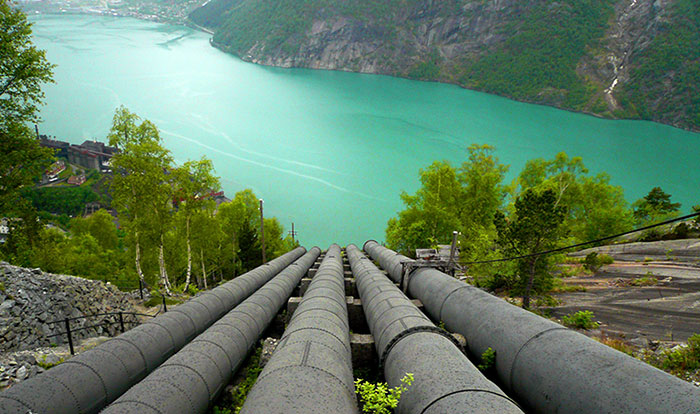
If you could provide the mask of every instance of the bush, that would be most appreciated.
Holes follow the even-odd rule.
[[[687,347],[681,347],[675,350],[668,350],[664,351],[661,363],[663,369],[675,373],[679,373],[683,371],[694,370],[700,368],[700,334],[695,334],[688,339],[687,343]]]
[[[615,261],[611,256],[604,254],[599,254],[596,252],[590,252],[586,257],[584,261],[584,268],[588,270],[593,272],[597,272],[603,265],[607,265],[611,264]]]
[[[598,323],[593,321],[594,314],[590,311],[578,311],[578,312],[564,316],[562,319],[563,324],[571,328],[580,329],[594,329],[599,327]]]
[[[372,383],[358,378],[355,382],[355,388],[356,392],[360,397],[363,412],[374,414],[390,414],[395,407],[397,406],[402,393],[406,391],[413,381],[413,374],[407,373],[401,380],[401,384],[396,387],[389,389],[387,383]]]

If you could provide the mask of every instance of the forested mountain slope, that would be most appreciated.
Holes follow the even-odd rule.
[[[246,60],[267,65],[343,70],[394,75],[418,79],[448,82],[525,101],[544,104],[616,118],[636,118],[649,119],[700,131],[700,4],[695,0],[490,0],[389,0],[365,1],[335,0],[212,0],[189,15],[194,23],[214,30],[214,44]]]

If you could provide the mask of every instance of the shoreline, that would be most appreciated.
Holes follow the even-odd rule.
[[[456,86],[462,89],[486,94],[522,103],[552,108],[572,113],[585,115],[608,121],[636,121],[651,122],[700,135],[700,128],[695,129],[651,119],[633,118],[623,118],[607,117],[600,114],[587,111],[580,111],[555,105],[519,99],[506,95],[466,87],[458,83],[438,80],[428,80],[414,79],[400,75],[378,72],[359,72],[343,69],[315,68],[300,66],[289,67],[271,64],[260,63],[234,53],[226,46],[213,41],[214,32],[193,22],[187,17],[180,19],[168,19],[153,15],[122,13],[114,11],[109,11],[78,9],[64,10],[43,12],[34,10],[31,15],[60,15],[64,14],[85,15],[92,15],[108,17],[124,17],[164,24],[181,25],[210,35],[209,44],[222,52],[233,56],[245,62],[262,66],[289,69],[301,69],[334,71],[361,74],[368,74],[386,76],[413,81],[436,83]]]

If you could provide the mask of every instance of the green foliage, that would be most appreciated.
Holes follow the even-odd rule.
[[[550,249],[556,244],[562,235],[560,227],[565,217],[565,209],[557,204],[556,195],[553,190],[549,189],[539,193],[529,190],[515,200],[515,211],[507,221],[503,213],[497,211],[494,221],[498,234],[498,245],[505,251],[507,256],[520,256],[529,255]],[[549,271],[549,258],[545,256],[533,256],[517,260],[518,268],[514,290],[521,294],[523,298],[523,308],[529,308],[530,293],[545,292],[552,288],[552,277]]]
[[[620,101],[630,112],[644,119],[673,119],[679,126],[700,128],[700,46],[700,30],[700,7],[696,0],[676,0],[668,4],[668,13],[660,22],[659,32],[645,49],[631,55],[630,68],[631,66],[630,80],[622,85],[618,93]]]
[[[671,195],[666,193],[659,187],[654,187],[647,195],[633,204],[634,217],[638,225],[642,226],[667,220],[677,216],[681,206],[681,203],[671,203]]]
[[[551,292],[555,293],[576,292],[585,292],[588,290],[584,286],[578,285],[572,285],[564,283],[561,278],[553,278],[552,289],[551,287]]]
[[[390,414],[394,408],[396,408],[403,392],[407,391],[414,379],[412,373],[408,373],[400,380],[400,384],[393,388],[389,388],[386,383],[372,383],[359,378],[355,380],[355,392],[359,395],[362,406],[363,413],[380,414]]]
[[[495,235],[493,220],[496,210],[501,206],[505,193],[505,188],[501,183],[508,167],[501,164],[493,154],[494,147],[474,144],[468,147],[468,158],[458,170],[446,162],[435,162],[426,169],[420,171],[421,188],[412,196],[404,192],[401,197],[406,209],[398,213],[398,218],[390,219],[387,226],[386,237],[388,246],[406,255],[412,255],[416,248],[424,248],[433,245],[451,243],[452,231],[458,231],[465,236],[460,239],[461,257],[468,259],[492,254],[490,247]]]
[[[249,361],[242,372],[243,380],[232,393],[231,407],[233,408],[233,412],[237,414],[241,409],[246,399],[249,392],[252,388],[262,370],[259,364],[262,351],[262,346],[259,346],[249,358]]]
[[[481,358],[481,363],[476,367],[483,372],[489,371],[495,368],[496,358],[496,353],[490,346],[482,353]]]
[[[687,343],[687,347],[682,347],[674,351],[670,350],[666,350],[663,354],[663,357],[661,363],[662,368],[676,374],[686,371],[700,368],[700,334],[695,334],[688,339]]]
[[[653,286],[658,284],[658,280],[651,272],[647,272],[645,276],[631,280],[629,283],[632,286],[642,287],[647,286]]]
[[[590,252],[586,257],[584,263],[584,268],[594,273],[598,271],[602,266],[611,264],[615,261],[611,256],[604,254],[599,254],[596,252]]]
[[[36,49],[33,44],[31,26],[22,12],[7,0],[1,0],[0,5],[0,130],[5,131],[11,125],[18,126],[28,122],[38,122],[38,109],[44,96],[40,86],[44,83],[53,82],[52,71],[54,66],[46,60],[44,51]]]
[[[90,188],[86,186],[78,187],[58,187],[28,188],[22,191],[22,196],[31,202],[35,209],[57,215],[79,216],[85,208],[85,204],[99,200],[99,196]]]
[[[52,65],[46,60],[44,51],[37,50],[32,43],[31,26],[23,13],[7,0],[0,0],[0,215],[20,217],[27,214],[24,210],[30,207],[18,199],[19,192],[24,188],[31,185],[51,163],[53,155],[51,151],[40,146],[28,124],[39,120],[38,110],[44,96],[40,86],[44,83],[52,82]],[[26,254],[19,253],[21,248],[31,247],[33,234],[26,234],[19,236],[25,245],[3,246],[3,250],[12,250],[7,255],[13,257],[24,256],[26,261]],[[15,239],[7,243],[20,242]]]
[[[632,218],[621,187],[611,185],[609,176],[603,172],[593,177],[586,174],[590,173],[580,157],[569,157],[566,153],[560,152],[552,160],[536,159],[528,161],[518,177],[512,190],[513,196],[530,188],[538,191],[549,189],[557,194],[557,204],[566,207],[567,213],[563,227],[573,240],[582,242],[595,239],[629,230],[632,226]]]
[[[66,361],[64,358],[60,358],[54,363],[47,363],[46,360],[46,355],[42,355],[42,357],[37,361],[37,365],[47,370],[60,364]]]
[[[594,87],[577,73],[577,65],[589,48],[596,47],[604,34],[609,18],[613,15],[615,0],[565,0],[560,2],[545,1],[527,8],[521,13],[515,14],[514,20],[504,27],[501,34],[506,37],[505,41],[493,50],[489,51],[476,60],[465,62],[466,70],[461,82],[468,87],[535,102],[557,104],[580,110],[585,108],[595,91]]]
[[[590,311],[578,311],[578,312],[564,316],[562,319],[563,324],[571,328],[580,329],[585,329],[585,330],[598,328],[599,324],[593,321],[594,314]]]

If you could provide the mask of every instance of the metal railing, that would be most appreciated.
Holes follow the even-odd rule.
[[[135,312],[128,312],[124,311],[103,313],[73,317],[68,317],[63,319],[47,322],[47,324],[58,324],[63,323],[66,330],[45,337],[49,338],[66,335],[70,349],[71,355],[75,355],[73,336],[74,333],[90,329],[95,329],[101,327],[110,327],[108,326],[119,324],[121,333],[126,332],[126,324],[130,323],[137,325],[141,323],[135,317],[137,316],[150,317],[154,318],[162,312],[167,312],[166,298],[162,296],[162,308],[153,315]],[[103,321],[99,323],[78,328],[71,329],[70,322],[77,320],[103,317],[108,316],[117,316],[119,320],[113,321]],[[134,321],[125,321],[124,316],[134,316]]]

